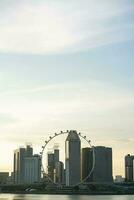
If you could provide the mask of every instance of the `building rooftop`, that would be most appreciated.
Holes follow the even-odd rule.
[[[66,140],[70,141],[71,140],[80,140],[79,136],[78,135],[76,130],[71,130],[68,135],[66,139]]]

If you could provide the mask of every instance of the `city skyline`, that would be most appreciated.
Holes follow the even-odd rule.
[[[92,163],[95,162],[97,164],[97,168],[102,165],[102,161],[103,159],[101,159],[97,156],[101,156],[103,155],[106,160],[111,162],[111,164],[110,164],[112,168],[110,169],[113,175],[113,179],[116,175],[118,175],[113,173],[113,169],[114,157],[113,159],[109,153],[109,159],[108,157],[106,158],[104,153],[99,155],[98,153],[100,150],[110,150],[112,151],[112,147],[108,147],[100,145],[96,146],[93,145],[91,140],[84,134],[75,130],[65,130],[67,131],[62,131],[58,133],[54,133],[54,134],[49,136],[44,142],[43,146],[40,146],[40,152],[37,152],[37,148],[35,151],[35,146],[31,143],[26,143],[15,148],[13,152],[14,152],[14,156],[17,153],[22,151],[22,156],[24,151],[25,156],[33,156],[39,155],[37,156],[42,157],[42,165],[45,173],[50,174],[50,178],[54,181],[54,171],[56,164],[56,163],[61,162],[66,166],[66,161],[69,155],[75,155],[74,153],[76,149],[75,145],[76,139],[78,137],[80,141],[80,152],[78,153],[78,157],[81,157],[81,162],[83,162],[82,159],[83,155],[85,158],[86,155],[87,162],[84,157],[84,162],[87,168],[88,164],[89,166],[88,169],[90,173],[90,171],[94,164]],[[84,149],[89,151],[88,154],[91,160],[90,161],[90,165],[89,161],[87,157],[87,152],[84,156],[83,152]],[[12,162],[12,166],[10,171],[6,170],[11,174],[13,170],[14,172],[14,162]],[[95,154],[94,156],[95,160],[94,162],[93,159],[93,147],[94,149]],[[126,155],[122,158],[125,159],[125,157],[130,156],[130,153]],[[124,166],[124,175],[126,176],[125,165]],[[51,168],[49,173],[48,169],[49,164]],[[75,134],[77,135],[77,137],[72,135]],[[72,156],[72,161],[74,161],[74,159]],[[70,147],[69,145],[69,140],[70,140]],[[82,176],[82,170],[81,172],[81,178]],[[69,135],[67,137],[66,134],[68,134]],[[71,143],[71,139],[72,137],[72,141]],[[125,160],[124,160],[124,164],[125,164]],[[69,147],[71,150],[70,152]],[[97,153],[97,151],[96,150],[99,150]],[[77,149],[79,149],[78,146]],[[60,139],[62,140],[57,140]]]
[[[116,175],[113,178],[113,163],[112,148],[103,146],[92,146],[90,140],[86,136],[81,133],[74,130],[67,130],[50,136],[45,142],[44,146],[42,146],[42,151],[38,154],[34,154],[32,144],[26,144],[26,147],[20,147],[14,150],[13,165],[13,170],[9,177],[9,172],[1,172],[1,183],[12,184],[24,184],[41,183],[42,181],[48,183],[48,181],[52,184],[54,183],[63,185],[70,186],[76,185],[83,182],[109,183],[114,181],[115,183],[128,182],[133,182],[134,180],[133,171],[134,173],[134,155],[127,154],[124,158],[124,165],[125,177],[122,177],[122,175]],[[54,143],[53,148],[48,148],[48,152],[44,152],[49,143],[59,136],[68,134],[64,141],[65,145],[64,154],[65,154],[64,161],[60,157],[60,151],[58,143]],[[81,147],[81,139],[88,143],[88,147]],[[44,162],[43,157],[47,158]],[[63,141],[62,139],[62,145]],[[63,145],[62,146],[63,151]],[[46,153],[46,155],[43,154]]]
[[[14,150],[14,155],[13,170],[12,174],[9,179],[11,184],[11,180],[13,180],[12,184],[24,184],[41,183],[41,182],[54,184],[59,184],[69,186],[73,186],[82,183],[86,183],[93,182],[100,183],[98,182],[107,183],[105,182],[112,183],[113,181],[113,174],[112,165],[113,161],[112,154],[112,148],[101,146],[95,146],[97,147],[92,146],[89,140],[83,135],[75,130],[69,130],[71,131],[62,132],[58,134],[55,134],[48,139],[42,147],[42,152],[39,154],[33,154],[33,149],[31,145],[26,145],[26,147],[21,147],[18,149]],[[63,163],[61,160],[60,155],[60,151],[57,144],[53,146],[53,150],[47,152],[47,156],[44,155],[44,152],[49,143],[56,137],[63,134],[67,134],[65,141],[65,151],[64,149],[65,159]],[[88,144],[90,146],[85,148],[81,147],[81,138],[83,138]],[[46,161],[44,161],[43,157],[47,157]],[[133,167],[131,164],[131,175]],[[5,177],[5,171],[3,175]],[[133,182],[133,174],[132,177]]]
[[[2,0],[0,3],[1,12],[0,13],[0,101],[0,171],[12,171],[12,164],[13,150],[27,142],[32,142],[36,153],[40,152],[40,148],[46,138],[50,135],[61,130],[74,129],[84,133],[91,140],[93,145],[111,146],[113,150],[113,158],[114,162],[113,166],[114,174],[120,174],[124,175],[124,156],[128,154],[134,154],[133,120],[134,116],[134,78],[133,56],[134,48],[134,2],[131,0],[129,2],[124,0],[103,1],[96,0],[92,1],[88,0],[81,1],[61,2],[56,0],[42,2],[42,0],[28,2],[25,0],[21,2],[9,0]]]

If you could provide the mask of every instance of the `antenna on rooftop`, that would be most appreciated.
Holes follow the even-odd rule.
[[[59,143],[54,143],[54,147],[53,148],[54,150],[58,150],[59,148]]]

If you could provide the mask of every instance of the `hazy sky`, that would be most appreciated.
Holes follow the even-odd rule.
[[[92,145],[103,145],[113,147],[114,174],[124,174],[124,156],[128,153],[134,154],[134,48],[134,1],[132,0],[70,0],[66,1],[54,0],[24,0],[20,1],[16,0],[0,0],[0,171],[12,170],[13,156],[13,150],[19,146],[25,145],[25,142],[31,142],[37,154],[47,137],[57,131],[69,129],[76,129],[87,135],[92,141]]]

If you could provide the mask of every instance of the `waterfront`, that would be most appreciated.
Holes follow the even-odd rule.
[[[58,199],[67,200],[132,200],[134,199],[134,195],[102,195],[94,196],[90,195],[92,196],[86,195],[39,195],[31,194],[27,195],[23,194],[1,194],[0,196],[0,200],[38,200],[36,199],[41,200],[60,200]]]

